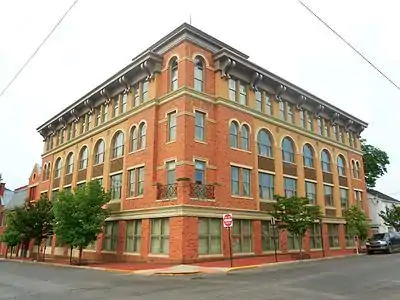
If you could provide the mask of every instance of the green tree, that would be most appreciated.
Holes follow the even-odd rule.
[[[321,214],[319,206],[309,204],[309,199],[295,196],[289,198],[281,196],[276,195],[275,197],[276,203],[274,203],[274,210],[271,214],[279,223],[279,227],[284,228],[292,234],[298,239],[300,256],[301,258],[302,246],[302,242],[306,232],[308,228],[309,228],[320,218]]]
[[[19,231],[15,228],[14,223],[15,213],[11,211],[7,213],[7,224],[5,229],[0,239],[0,241],[5,243],[6,245],[7,243],[6,257],[7,259],[7,254],[9,247],[11,250],[11,254],[10,258],[12,255],[12,249],[16,246],[21,242],[21,235]]]
[[[57,238],[64,244],[69,245],[71,249],[71,254],[73,248],[79,248],[79,264],[81,263],[82,255],[82,250],[97,239],[97,235],[101,233],[106,219],[109,214],[107,209],[103,207],[110,201],[110,194],[105,192],[98,181],[91,181],[84,187],[75,189],[74,193],[68,193],[60,192],[57,199],[54,203],[54,210],[55,222],[54,227]]]
[[[368,236],[368,229],[369,227],[367,218],[364,212],[359,206],[353,205],[347,209],[345,210],[344,215],[346,222],[347,232],[352,236],[357,236],[359,241],[361,241],[361,242],[366,240]],[[358,243],[359,247],[361,247],[361,243]]]
[[[377,179],[387,173],[387,167],[390,163],[389,158],[386,152],[378,148],[367,143],[365,139],[361,139],[361,147],[363,154],[363,160],[365,177],[366,183],[368,188],[374,188],[376,184]]]
[[[386,207],[385,211],[383,211],[379,212],[379,216],[383,219],[385,225],[394,228],[396,231],[400,231],[400,206],[392,205],[392,207]]]

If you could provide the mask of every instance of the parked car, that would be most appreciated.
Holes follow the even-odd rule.
[[[385,252],[391,254],[392,252],[400,250],[400,234],[396,232],[392,232],[388,233],[377,233],[375,234],[367,240],[366,245],[367,254],[372,254],[376,252]]]

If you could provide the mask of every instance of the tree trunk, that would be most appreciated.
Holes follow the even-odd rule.
[[[7,259],[9,247],[7,244],[5,254],[5,258]]]
[[[70,266],[72,263],[72,254],[73,248],[71,245],[70,250]]]
[[[39,239],[37,247],[37,260],[39,263],[40,256],[40,252],[41,242]]]
[[[79,254],[78,265],[81,265],[82,257],[83,250],[83,246],[81,244],[79,247]]]
[[[42,260],[43,258],[43,263],[45,260],[46,251],[47,245],[47,241],[44,246],[43,256]]]
[[[13,249],[15,247],[12,246],[10,250],[10,259],[12,259]]]
[[[299,235],[298,236],[299,250],[300,260],[303,260],[302,253],[302,243],[303,237]]]

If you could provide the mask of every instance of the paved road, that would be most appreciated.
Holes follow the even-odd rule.
[[[169,300],[188,299],[192,300],[203,299],[222,299],[237,300],[241,299],[258,300],[284,300],[288,299],[305,300],[346,300],[353,299],[374,300],[378,299],[393,300],[400,300],[400,254],[355,257],[277,266],[237,272],[226,275],[209,275],[182,277],[147,277],[135,275],[124,275],[113,273],[80,269],[75,269],[0,261],[0,299],[37,300],[65,300],[96,299],[119,300],[124,299]]]

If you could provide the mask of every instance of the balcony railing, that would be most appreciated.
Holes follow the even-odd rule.
[[[157,199],[159,200],[172,199],[177,197],[177,184],[172,184],[162,185],[160,183],[157,187]]]
[[[207,199],[215,199],[215,186],[210,184],[204,184],[190,183],[190,198]]]

